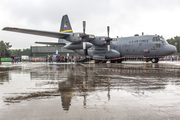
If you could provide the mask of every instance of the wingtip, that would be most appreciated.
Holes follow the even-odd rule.
[[[1,30],[7,30],[14,29],[16,28],[9,27],[5,27]]]
[[[9,27],[5,27],[1,30],[5,30]]]

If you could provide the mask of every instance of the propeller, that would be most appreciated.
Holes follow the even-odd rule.
[[[109,33],[110,29],[108,25],[107,27],[107,31],[108,37],[109,39]]]
[[[81,36],[83,44],[84,54],[87,55],[87,51],[85,39],[87,36],[85,32],[86,25],[86,21],[83,21],[83,34]]]
[[[108,37],[106,38],[106,42],[108,51],[110,51],[110,41],[112,41],[112,40],[109,36],[110,27],[108,25],[107,27],[107,31]]]
[[[85,34],[86,22],[87,21],[83,21],[83,33]]]

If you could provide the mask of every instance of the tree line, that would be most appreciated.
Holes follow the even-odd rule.
[[[11,49],[11,50],[9,49],[13,46],[9,44],[11,43],[8,42],[0,41],[0,53],[1,57],[11,57],[12,55],[18,57],[20,57],[22,52],[30,53],[30,49],[29,48],[21,50],[22,49]]]

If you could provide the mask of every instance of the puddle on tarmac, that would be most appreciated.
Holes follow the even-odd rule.
[[[82,65],[78,64],[60,64],[30,63],[22,63],[14,64],[6,63],[6,65],[1,65],[0,70],[0,104],[1,108],[8,105],[14,104],[21,104],[22,101],[43,100],[41,99],[49,100],[58,97],[61,102],[61,106],[64,111],[69,111],[72,104],[81,104],[78,102],[82,102],[83,107],[90,110],[107,106],[117,106],[114,104],[121,104],[118,102],[126,101],[124,104],[128,105],[126,102],[129,101],[143,100],[162,99],[165,97],[171,99],[180,99],[180,93],[179,95],[180,85],[180,71],[179,66],[174,66],[166,64],[86,64]],[[175,105],[180,102],[178,102],[172,104]]]

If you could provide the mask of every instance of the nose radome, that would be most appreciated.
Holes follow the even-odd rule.
[[[175,46],[171,45],[166,45],[164,49],[165,54],[169,55],[175,53],[177,50]]]
[[[174,45],[175,51],[176,53],[177,51],[177,49]]]
[[[173,53],[177,52],[177,48],[176,47],[172,45],[172,49],[171,47]]]

